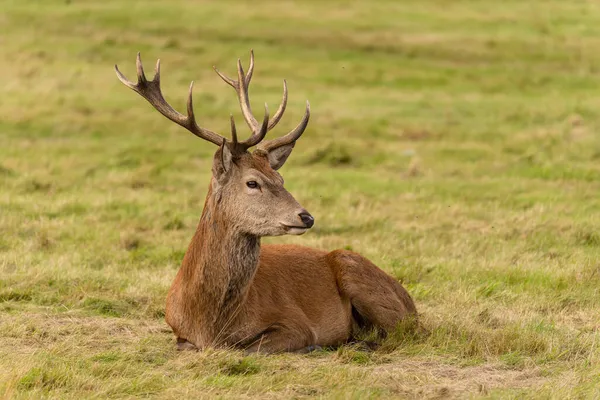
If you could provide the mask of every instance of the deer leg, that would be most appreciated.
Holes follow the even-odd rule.
[[[353,308],[353,316],[355,321],[360,328],[367,328],[372,326],[382,329],[386,332],[394,330],[398,323],[409,318],[416,318],[417,312],[413,300],[402,285],[367,259],[355,253],[344,250],[336,250],[327,255],[328,261],[335,274],[340,292],[349,298]]]
[[[258,352],[263,353],[276,353],[285,352],[306,353],[321,349],[315,342],[315,338],[313,333],[309,326],[301,321],[293,321],[288,320],[287,323],[281,323],[272,324],[269,328],[257,335],[252,339],[247,342],[246,353],[253,353]]]
[[[310,353],[316,351],[321,351],[323,348],[321,346],[317,345],[310,345],[303,348],[299,349],[293,352],[296,353],[301,354],[305,354]]]
[[[185,339],[177,337],[177,350],[179,351],[192,350],[196,350],[197,352],[198,348],[195,345]]]

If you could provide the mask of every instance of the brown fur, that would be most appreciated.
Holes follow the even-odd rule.
[[[230,163],[227,180],[213,178],[199,225],[168,295],[166,318],[183,347],[235,346],[262,352],[297,351],[314,346],[335,346],[350,340],[360,326],[371,325],[389,331],[407,316],[416,314],[414,303],[406,291],[400,284],[362,256],[346,250],[327,252],[294,245],[260,245],[260,236],[283,234],[278,226],[280,220],[294,222],[301,208],[283,186],[283,181],[277,172],[271,168],[264,155],[247,153],[239,156]],[[248,169],[262,173],[261,192],[270,191],[270,197],[261,200],[238,194],[243,187]],[[248,216],[255,207],[268,211]],[[217,151],[215,163],[222,159]]]

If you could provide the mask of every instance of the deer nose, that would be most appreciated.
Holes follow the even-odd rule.
[[[298,214],[304,224],[307,228],[311,228],[314,224],[314,219],[312,215],[305,211]]]

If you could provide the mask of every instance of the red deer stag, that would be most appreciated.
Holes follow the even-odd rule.
[[[246,141],[238,141],[234,120],[231,116],[231,141],[196,124],[192,102],[192,81],[187,102],[187,116],[175,111],[165,100],[160,89],[160,59],[157,63],[153,80],[146,80],[139,53],[137,59],[137,83],[129,82],[115,65],[115,70],[120,81],[143,97],[165,117],[185,128],[197,136],[218,146],[212,162],[212,176],[200,222],[169,292],[166,307],[166,320],[174,332],[180,349],[202,349],[214,346],[240,347],[248,351],[273,352],[290,351],[303,352],[324,346],[336,346],[351,340],[360,328],[373,327],[388,332],[406,317],[416,318],[416,308],[409,294],[399,283],[368,260],[356,253],[344,250],[329,252],[293,245],[260,245],[261,236],[301,235],[313,226],[315,220],[284,187],[284,180],[277,171],[284,164],[309,121],[310,110],[308,101],[304,115],[298,126],[286,135],[272,140],[263,140],[267,132],[276,126],[286,109],[287,87],[284,79],[282,103],[271,120],[266,105],[264,119],[260,124],[252,114],[248,90],[254,67],[254,57],[251,51],[249,68],[246,74],[238,59],[236,81],[215,70],[218,75],[236,91],[244,118],[252,133]],[[252,153],[247,150],[257,145]]]

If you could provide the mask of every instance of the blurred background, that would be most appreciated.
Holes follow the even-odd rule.
[[[49,394],[64,396],[206,393],[237,396],[244,393],[290,396],[310,394],[391,396],[395,395],[530,394],[568,396],[599,394],[597,345],[600,266],[600,117],[600,3],[593,1],[314,1],[31,1],[1,0],[0,25],[0,337],[0,360],[16,366],[0,374],[0,394]],[[194,360],[174,353],[172,338],[163,320],[164,299],[200,216],[215,147],[170,122],[115,78],[114,64],[131,80],[135,80],[135,56],[139,50],[149,79],[160,57],[162,89],[168,102],[183,113],[190,81],[194,80],[194,107],[199,125],[229,136],[229,113],[235,114],[242,136],[247,134],[234,91],[217,77],[212,67],[234,77],[238,57],[247,68],[251,48],[257,62],[249,94],[257,115],[266,101],[274,113],[281,99],[282,80],[286,78],[290,94],[286,115],[270,136],[285,134],[301,120],[307,98],[312,110],[310,124],[282,171],[287,187],[316,218],[316,227],[302,237],[268,238],[266,242],[291,242],[326,249],[345,247],[360,252],[407,285],[432,335],[425,338],[403,338],[391,355],[352,356],[345,349],[333,357],[299,361],[296,372],[280,372],[289,359],[253,361],[254,380],[246,381],[208,363],[200,381],[187,370]],[[408,365],[403,372],[377,369],[381,363]],[[117,371],[127,379],[113,381],[108,371]],[[179,378],[168,377],[163,371],[179,371]],[[216,360],[236,362],[227,353]],[[402,385],[390,376],[408,376]]]

